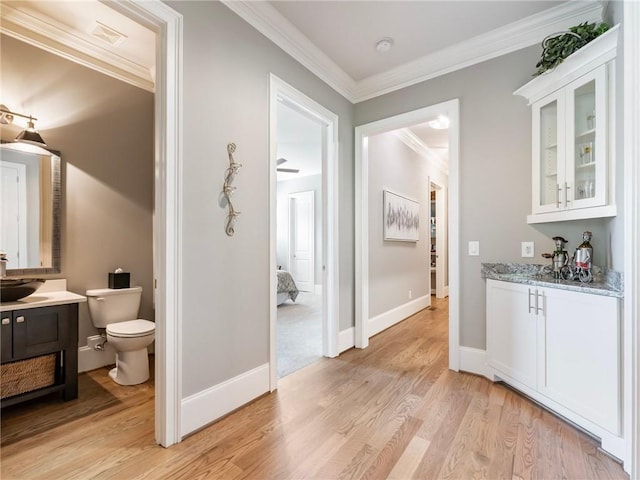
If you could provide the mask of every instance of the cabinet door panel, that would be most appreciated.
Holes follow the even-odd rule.
[[[12,348],[12,312],[3,312],[1,315],[2,321],[0,327],[0,339],[1,343],[0,348],[1,348],[0,353],[1,357],[0,361],[4,362],[11,361],[13,355]]]
[[[536,376],[537,372],[536,355],[537,333],[537,321],[534,313],[529,313],[530,307],[535,301],[535,296],[527,286],[499,281],[487,280],[487,348],[489,364],[494,368],[529,387],[536,388]]]
[[[563,90],[549,96],[533,105],[533,176],[532,207],[533,213],[543,213],[557,211],[564,208],[564,197],[565,173],[564,169],[565,139],[564,125],[565,121],[565,100]]]
[[[64,349],[68,342],[68,321],[67,306],[44,307],[24,310],[14,312],[13,337],[14,356],[16,359],[29,357]]]
[[[605,205],[607,198],[606,194],[607,176],[607,144],[606,140],[607,110],[607,74],[607,64],[602,66],[578,79],[567,86],[567,111],[571,114],[567,120],[567,152],[566,159],[567,183],[570,187],[568,208],[581,208]]]
[[[544,323],[544,351],[538,384],[540,392],[587,419],[616,434],[620,433],[620,421],[619,416],[621,396],[620,360],[619,355],[620,334],[618,300],[614,298],[546,288],[547,304],[547,313]]]

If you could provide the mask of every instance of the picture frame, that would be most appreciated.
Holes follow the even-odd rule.
[[[419,242],[419,202],[386,189],[383,189],[383,237],[385,241]]]

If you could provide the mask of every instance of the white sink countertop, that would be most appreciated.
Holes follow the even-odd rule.
[[[87,301],[86,297],[72,292],[67,291],[66,279],[52,279],[46,281],[37,291],[30,295],[19,300],[11,302],[5,302],[0,304],[0,312],[59,305],[74,303],[81,303]]]

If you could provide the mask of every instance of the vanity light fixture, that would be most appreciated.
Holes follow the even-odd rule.
[[[3,123],[8,124],[13,123],[14,118],[16,116],[28,119],[28,123],[27,128],[18,134],[14,141],[15,142],[31,144],[40,147],[45,147],[47,146],[42,137],[36,129],[34,122],[38,119],[30,115],[26,115],[10,111],[2,106],[0,108],[0,118]]]

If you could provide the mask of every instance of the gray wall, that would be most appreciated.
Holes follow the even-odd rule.
[[[107,273],[119,267],[131,272],[132,285],[141,285],[144,293],[140,313],[141,318],[154,319],[153,303],[152,226],[153,200],[153,94],[129,85],[4,35],[1,42],[1,78],[2,102],[21,113],[32,114],[39,118],[36,127],[51,148],[61,151],[63,173],[62,273],[51,277],[67,278],[69,290],[82,294],[88,289],[107,287]],[[86,304],[80,304],[79,345],[86,345],[86,336],[98,333],[91,323]],[[20,130],[13,126],[2,126],[2,140],[11,140]]]
[[[216,2],[176,1],[167,3],[184,16],[184,159],[182,185],[184,196],[183,213],[183,310],[182,315],[183,395],[187,397],[268,362],[269,358],[269,207],[269,74],[273,73],[340,117],[339,147],[340,237],[340,329],[353,325],[353,230],[353,106],[223,5]],[[235,181],[234,205],[241,213],[234,236],[229,237],[223,232],[225,211],[216,204],[228,163],[225,146],[230,142],[236,143],[235,159],[244,165]]]
[[[277,182],[277,251],[276,258],[277,264],[282,266],[286,270],[290,270],[289,264],[289,194],[310,191],[314,191],[314,212],[315,220],[314,233],[315,237],[314,244],[314,285],[322,285],[322,268],[323,262],[322,255],[323,251],[322,244],[322,207],[323,203],[322,194],[322,175],[313,175]]]
[[[446,182],[442,175],[429,165],[428,161],[407,146],[392,132],[369,137],[369,177],[368,181],[369,201],[369,317],[374,317],[411,301],[407,292],[412,291],[412,299],[416,299],[430,294],[429,277],[429,219],[430,215],[429,184],[430,175],[441,183]],[[383,193],[385,189],[417,201],[420,205],[420,225],[418,242],[385,241],[383,233]]]
[[[361,125],[384,118],[456,98],[460,98],[460,220],[459,231],[460,253],[460,336],[462,345],[485,349],[485,284],[480,275],[480,262],[506,262],[545,263],[539,254],[553,249],[552,236],[562,235],[570,241],[569,247],[573,249],[581,240],[581,232],[589,228],[594,234],[595,263],[603,264],[605,257],[606,220],[567,222],[533,226],[526,225],[526,217],[531,211],[531,112],[523,98],[513,96],[512,92],[530,80],[540,55],[539,46],[525,49],[355,105],[355,125]],[[534,241],[536,258],[524,259],[520,257],[520,245],[521,241]],[[480,257],[467,257],[467,242],[476,239],[480,242]]]

